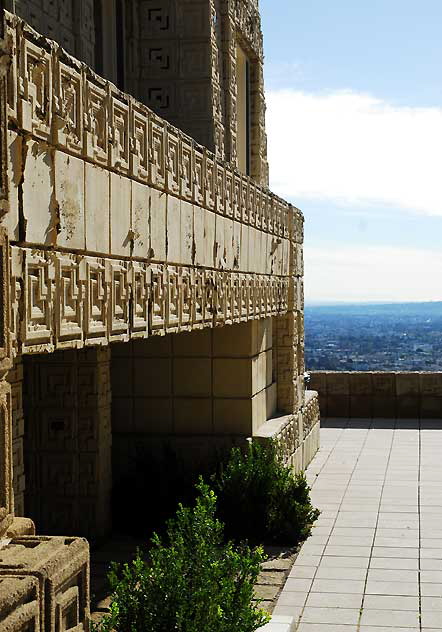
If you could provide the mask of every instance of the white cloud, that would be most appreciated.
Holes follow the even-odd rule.
[[[415,108],[391,106],[386,102],[367,95],[345,92],[326,95],[313,95],[291,90],[269,91],[267,98],[267,128],[269,140],[269,158],[271,173],[271,188],[277,193],[296,202],[297,198],[323,199],[354,205],[392,205],[411,212],[442,216],[442,108]]]
[[[305,247],[305,276],[306,300],[318,302],[348,301],[353,302],[382,301],[431,301],[442,300],[442,252],[428,250],[370,246],[364,247],[334,245],[330,247]]]

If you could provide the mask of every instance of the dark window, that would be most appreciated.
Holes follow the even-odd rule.
[[[103,18],[102,7],[102,0],[94,0],[94,18],[95,40],[95,70],[99,75],[103,75],[103,23],[102,16]]]
[[[123,0],[116,0],[116,44],[117,78],[117,86],[123,91],[125,87],[125,42],[124,13]]]
[[[251,170],[251,90],[250,67],[250,62],[247,58],[246,65],[246,174],[250,176]]]

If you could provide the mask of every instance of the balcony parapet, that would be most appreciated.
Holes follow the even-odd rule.
[[[306,469],[319,447],[320,417],[318,394],[313,391],[306,391],[304,403],[298,414],[280,415],[267,420],[255,433],[254,439],[263,442],[273,440],[277,442],[284,463],[291,466],[296,472]]]
[[[14,353],[39,353],[227,324],[302,310],[303,240],[303,218],[302,213],[216,156],[68,54],[56,43],[38,34],[21,19],[5,12],[5,45],[11,58],[6,77],[7,144],[8,148],[7,176],[9,209],[3,220],[10,243],[10,328]]]
[[[288,238],[293,223],[293,238],[298,241],[302,233],[302,213],[222,160],[188,136],[159,117],[147,107],[96,74],[88,66],[72,57],[57,43],[40,35],[17,16],[5,12],[5,38],[11,54],[11,63],[9,68],[7,108],[9,127],[50,146],[176,197],[276,236]]]
[[[321,412],[324,417],[403,418],[442,419],[442,372],[351,372],[313,371],[310,386],[318,392]]]

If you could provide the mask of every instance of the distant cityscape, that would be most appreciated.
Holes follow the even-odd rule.
[[[306,370],[354,370],[442,371],[442,302],[430,302],[428,303],[415,303],[364,305],[315,306],[305,307]]]

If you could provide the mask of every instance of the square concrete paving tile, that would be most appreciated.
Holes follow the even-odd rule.
[[[369,609],[382,610],[380,609],[393,610],[405,610],[417,612],[419,611],[419,596],[402,596],[380,595],[370,595],[366,594],[364,600],[364,608]]]
[[[421,597],[442,597],[442,583],[421,583]]]
[[[343,512],[339,514],[336,520],[335,527],[366,527],[370,528],[376,527],[377,521],[377,515],[375,512],[365,513],[359,513],[350,511],[348,512]]]
[[[323,535],[321,535],[317,534],[319,535],[314,535],[310,536],[303,546],[304,547],[305,546],[307,550],[312,546],[316,547],[317,546],[322,546],[322,550],[323,550],[326,544],[327,544],[331,534]],[[323,554],[321,553],[323,552],[319,553],[319,549],[317,554]]]
[[[312,530],[312,534],[313,536],[320,535],[329,535],[333,532],[333,527],[331,526],[328,527],[314,526]]]
[[[442,570],[421,570],[420,576],[421,582],[428,583],[442,583]]]
[[[307,607],[343,608],[352,609],[361,609],[363,594],[351,594],[345,593],[341,594],[337,593],[325,593],[311,592],[308,597],[306,604]]]
[[[442,539],[438,538],[432,538],[422,537],[421,540],[421,547],[426,548],[442,548]]]
[[[437,526],[429,525],[431,526],[426,526],[422,528],[421,529],[421,536],[423,540],[432,539],[438,539],[442,538],[442,528]]]
[[[419,549],[410,547],[380,547],[374,546],[372,552],[372,557],[382,557],[405,558],[419,558]]]
[[[352,536],[340,536],[333,533],[330,537],[328,541],[328,546],[371,546],[373,542],[374,535],[364,536],[363,535],[359,536],[355,528],[356,533]]]
[[[387,623],[389,627],[397,626],[406,627],[414,629],[420,629],[419,616],[419,611],[387,610],[372,610],[364,608],[360,620],[361,625],[371,625],[376,626],[382,625],[386,626]]]
[[[279,597],[277,603],[277,607],[281,606],[302,607],[305,605],[307,597],[309,593],[295,592],[289,592],[283,591]]]
[[[379,511],[379,522],[391,522],[398,521],[407,522],[407,521],[411,524],[418,524],[417,505],[410,506],[409,511],[405,511],[402,505],[402,511],[393,511],[393,507],[390,506],[390,510],[382,508],[382,502]]]
[[[318,566],[321,560],[321,556],[314,556],[306,555],[308,554],[303,555],[301,550],[301,553],[297,556],[296,561],[296,565],[297,567],[302,566]]]
[[[367,577],[368,581],[375,581],[408,582],[414,582],[418,583],[418,577],[419,575],[417,570],[391,569],[379,569],[369,568]],[[427,571],[431,573],[433,571]]]
[[[342,594],[344,593],[363,594],[364,590],[364,580],[343,580],[339,581],[326,579],[315,579],[312,584],[311,588],[311,592],[334,593]]]
[[[379,502],[377,499],[376,501],[370,500],[359,501],[348,499],[343,499],[340,509],[340,512],[347,512],[345,513],[355,512],[360,513],[366,511],[370,511],[377,512],[379,507]]]
[[[417,571],[419,566],[419,560],[416,558],[388,558],[373,557],[370,561],[370,569],[398,569],[413,570]]]
[[[389,527],[379,527],[379,524],[375,534],[380,537],[384,537],[403,538],[408,539],[415,538],[419,541],[420,534],[419,529],[413,529],[406,527],[399,527],[395,528]]]
[[[423,596],[425,597],[421,597],[421,603],[422,611],[442,611],[442,597],[427,597]]]
[[[289,616],[294,618],[297,622],[303,609],[303,606],[283,605],[277,605],[272,613],[279,616]]]
[[[324,556],[340,556],[363,557],[369,557],[371,550],[371,546],[355,546],[333,545],[327,545],[324,551]]]
[[[405,538],[385,537],[376,535],[374,541],[374,547],[390,547],[411,548],[415,548],[419,547],[419,537]]]
[[[417,515],[418,513],[418,508],[417,503],[412,505],[394,505],[390,503],[387,503],[381,500],[379,508],[379,519],[381,523],[392,524],[392,515],[398,515],[402,516],[401,521],[405,524],[409,523],[412,529],[417,527],[412,525],[418,525]]]
[[[345,579],[352,580],[365,580],[367,572],[365,568],[331,567],[321,565],[318,569],[314,579],[331,579],[340,581]]]
[[[389,582],[379,581],[367,581],[365,592],[367,594],[377,595],[408,596],[419,596],[419,591],[417,582]],[[428,584],[429,587],[431,584]]]
[[[318,566],[299,566],[295,564],[292,568],[289,574],[289,578],[312,579],[315,575],[317,571]]]
[[[358,528],[350,527],[335,527],[331,532],[333,536],[338,536],[351,537],[358,536],[358,537],[362,536],[366,536],[370,537],[375,535],[376,529],[374,528],[370,528],[362,527]]]
[[[300,621],[304,623],[316,623],[329,624],[333,623],[349,625],[356,625],[359,618],[359,609],[336,608],[305,607]]]
[[[422,547],[420,550],[420,555],[421,559],[442,559],[442,549],[434,548],[430,548]]]
[[[295,578],[289,577],[286,582],[284,587],[284,591],[305,592],[309,591],[312,584],[313,579],[307,579]]]
[[[431,612],[427,611],[422,611],[422,626],[425,630],[426,627],[438,628],[442,628],[442,612],[438,611]]]
[[[348,557],[350,556],[324,556],[321,560],[320,567],[353,568],[362,568],[367,569],[369,565],[370,558],[368,556],[356,557]]]
[[[317,555],[321,556],[324,552],[326,545],[324,544],[316,544],[318,545],[311,544],[310,545],[308,541],[302,546],[302,551],[304,555]]]

